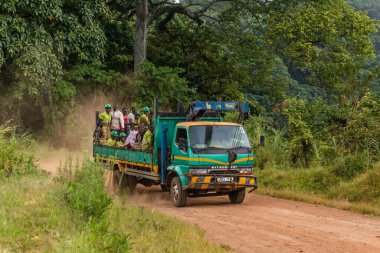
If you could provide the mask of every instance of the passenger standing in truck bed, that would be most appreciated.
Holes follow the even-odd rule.
[[[119,111],[118,107],[119,106],[115,104],[113,108],[114,111],[111,116],[111,126],[110,124],[111,131],[117,131],[118,134],[124,131],[124,123],[123,114]]]
[[[145,152],[146,151],[150,150],[153,145],[152,146],[153,138],[154,126],[152,125],[150,125],[148,131],[146,131],[143,137],[142,144],[142,148]]]
[[[101,127],[101,138],[105,140],[108,140],[110,137],[110,129],[111,113],[111,106],[110,104],[106,104],[105,107],[105,112],[101,113],[98,118],[98,122],[97,125]]]
[[[150,111],[149,107],[144,107],[143,110],[143,116],[142,114],[139,118],[138,124],[140,124],[138,125],[145,124],[145,126],[149,126],[150,124],[148,116],[148,114]]]

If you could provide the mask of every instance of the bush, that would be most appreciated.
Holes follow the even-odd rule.
[[[321,165],[326,166],[331,164],[335,162],[336,157],[338,157],[338,150],[334,139],[330,142],[322,141],[318,144],[314,143],[313,148],[314,148],[314,152],[316,159]]]
[[[375,168],[369,171],[354,179],[353,181],[344,183],[332,189],[330,194],[341,199],[346,199],[352,202],[361,202],[374,203],[378,206],[380,206],[380,163]]]
[[[268,149],[264,147],[257,147],[255,150],[255,166],[261,170],[265,169],[267,163],[270,162],[271,158],[273,157],[271,151]]]
[[[82,217],[84,222],[81,228],[85,232],[80,235],[71,246],[73,248],[68,251],[83,252],[88,252],[88,249],[92,249],[93,252],[128,252],[130,247],[128,236],[126,235],[117,228],[110,228],[109,216],[106,211],[112,207],[112,200],[104,188],[103,175],[104,170],[97,164],[89,160],[85,160],[81,167],[73,161],[71,156],[66,161],[62,168],[60,168],[61,176],[60,180],[64,183],[65,189],[63,193],[64,202],[72,209],[79,213]]]
[[[0,177],[8,177],[12,175],[26,175],[39,173],[35,164],[36,160],[32,151],[32,140],[28,134],[18,135],[15,134],[15,127],[11,127],[8,122],[3,125],[0,125]]]
[[[64,200],[68,206],[77,211],[86,219],[95,218],[101,218],[109,206],[111,204],[112,200],[105,190],[103,180],[103,170],[96,163],[86,160],[83,164],[81,168],[75,171],[74,174],[73,180],[68,182],[66,189],[64,192]]]
[[[362,173],[371,168],[371,164],[367,152],[355,152],[357,153],[350,154],[337,158],[332,168],[332,171],[336,176],[341,178],[345,180],[349,180],[352,179]]]
[[[302,183],[304,188],[315,192],[322,193],[326,192],[329,189],[339,183],[339,178],[338,178],[329,170],[325,168],[318,168],[316,169],[311,169],[307,171],[306,172],[303,178],[303,183]]]
[[[107,219],[91,219],[84,225],[84,232],[74,242],[71,249],[68,251],[83,252],[88,252],[90,248],[92,252],[101,252],[124,253],[129,252],[130,245],[129,241],[129,237],[122,232],[118,229],[110,229],[109,223]]]
[[[279,190],[282,189],[293,189],[297,188],[300,189],[302,180],[305,170],[300,169],[288,168],[268,169],[270,168],[264,170],[256,171],[259,180],[259,185],[261,186]]]

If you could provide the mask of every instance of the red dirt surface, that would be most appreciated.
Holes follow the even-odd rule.
[[[206,237],[217,244],[228,245],[234,252],[324,252],[380,252],[380,218],[367,216],[327,207],[279,199],[253,194],[248,194],[245,201],[239,205],[230,204],[227,196],[189,199],[186,208],[177,208],[171,205],[168,193],[161,192],[159,188],[152,188],[141,188],[135,196],[130,197],[130,202],[173,216],[183,221],[192,223],[207,231]]]
[[[136,195],[129,197],[128,202],[173,216],[183,221],[195,224],[207,231],[206,235],[208,239],[219,245],[227,245],[232,251],[246,253],[277,252],[321,252],[325,253],[336,252],[380,253],[380,218],[367,216],[341,210],[321,206],[251,194],[246,194],[246,200],[241,204],[235,205],[230,203],[227,196],[189,199],[185,208],[177,208],[173,206],[167,192],[162,192],[160,188],[156,187],[147,188],[139,187]],[[56,175],[59,164],[63,162],[68,152],[64,151],[57,151],[42,159],[40,163],[42,168]],[[105,175],[106,185],[110,183],[109,175]]]

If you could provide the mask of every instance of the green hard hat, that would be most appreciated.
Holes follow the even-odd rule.
[[[112,137],[117,137],[118,135],[117,131],[112,131],[111,134]]]
[[[150,108],[148,107],[144,107],[143,110],[143,112],[149,112],[150,110]]]
[[[106,108],[111,108],[111,105],[110,104],[106,104],[105,107]]]
[[[119,135],[119,137],[126,137],[126,134],[123,132],[122,131]]]

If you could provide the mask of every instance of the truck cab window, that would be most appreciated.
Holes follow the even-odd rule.
[[[185,152],[187,151],[187,147],[188,143],[187,133],[186,129],[182,128],[178,128],[177,131],[175,142],[179,149]]]

